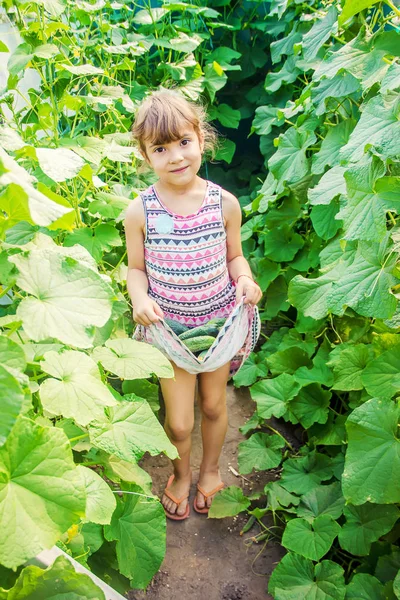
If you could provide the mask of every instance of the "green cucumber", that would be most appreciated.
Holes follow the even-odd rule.
[[[169,318],[165,318],[164,320],[174,332],[177,335],[183,334],[185,332],[189,330],[190,329],[186,326],[174,320]]]
[[[214,325],[205,324],[188,330],[183,333],[179,334],[180,339],[184,341],[184,340],[196,337],[203,336],[211,336],[215,337],[219,334],[219,329]]]
[[[198,360],[202,361],[205,357],[208,352],[208,350],[204,350],[200,352],[197,356]]]
[[[211,347],[215,340],[215,338],[211,336],[199,336],[194,338],[190,338],[184,341],[185,344],[193,353],[202,351],[207,350]]]
[[[213,325],[217,327],[219,329],[225,324],[226,320],[226,318],[215,318],[208,321],[207,325]]]

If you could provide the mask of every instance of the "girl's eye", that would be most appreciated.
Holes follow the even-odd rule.
[[[162,147],[158,147],[154,149],[155,154],[156,153],[160,153],[157,151],[165,149]],[[192,140],[188,139],[183,139],[181,142],[181,143],[185,142],[189,142]],[[188,144],[184,144],[185,147]]]

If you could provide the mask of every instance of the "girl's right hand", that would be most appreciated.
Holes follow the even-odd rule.
[[[152,323],[156,322],[160,320],[160,318],[164,318],[163,312],[159,305],[147,295],[145,297],[133,307],[133,317],[134,321],[143,326],[148,326]]]

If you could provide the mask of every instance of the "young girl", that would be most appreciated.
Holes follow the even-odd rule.
[[[198,176],[204,152],[215,148],[216,134],[206,121],[203,107],[188,101],[177,91],[165,90],[151,93],[139,106],[132,132],[144,159],[159,179],[130,203],[126,216],[125,226],[128,261],[127,287],[132,303],[134,320],[139,324],[139,339],[146,341],[146,327],[163,318],[171,318],[191,327],[200,325],[215,317],[227,317],[244,295],[244,303],[257,304],[263,295],[253,279],[250,268],[242,253],[240,232],[241,208],[236,197],[219,186]],[[194,423],[194,404],[196,377],[173,363],[175,379],[160,379],[166,414],[164,428],[170,440],[177,448],[180,458],[173,461],[174,471],[167,484],[162,501],[167,517],[177,520],[188,518],[190,512],[188,500],[191,481],[190,459],[191,433]],[[224,486],[219,473],[219,459],[227,428],[226,385],[232,370],[229,362],[213,372],[204,372],[198,375],[198,389],[202,420],[201,424],[203,453],[194,507],[197,512],[207,513],[214,494]]]

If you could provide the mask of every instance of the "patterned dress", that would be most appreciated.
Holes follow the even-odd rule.
[[[222,188],[217,184],[207,180],[207,188],[202,204],[196,213],[183,216],[172,212],[163,203],[152,184],[141,194],[146,220],[146,232],[144,244],[144,257],[149,286],[148,294],[161,308],[166,318],[173,319],[189,327],[194,327],[207,323],[210,319],[218,317],[229,317],[236,305],[236,287],[228,272],[226,237],[222,208]],[[242,349],[235,349],[236,354],[231,363],[231,376],[237,371],[254,346],[255,333],[249,328],[249,332]],[[149,328],[138,325],[134,335],[136,340],[154,343],[154,339],[148,332]]]

